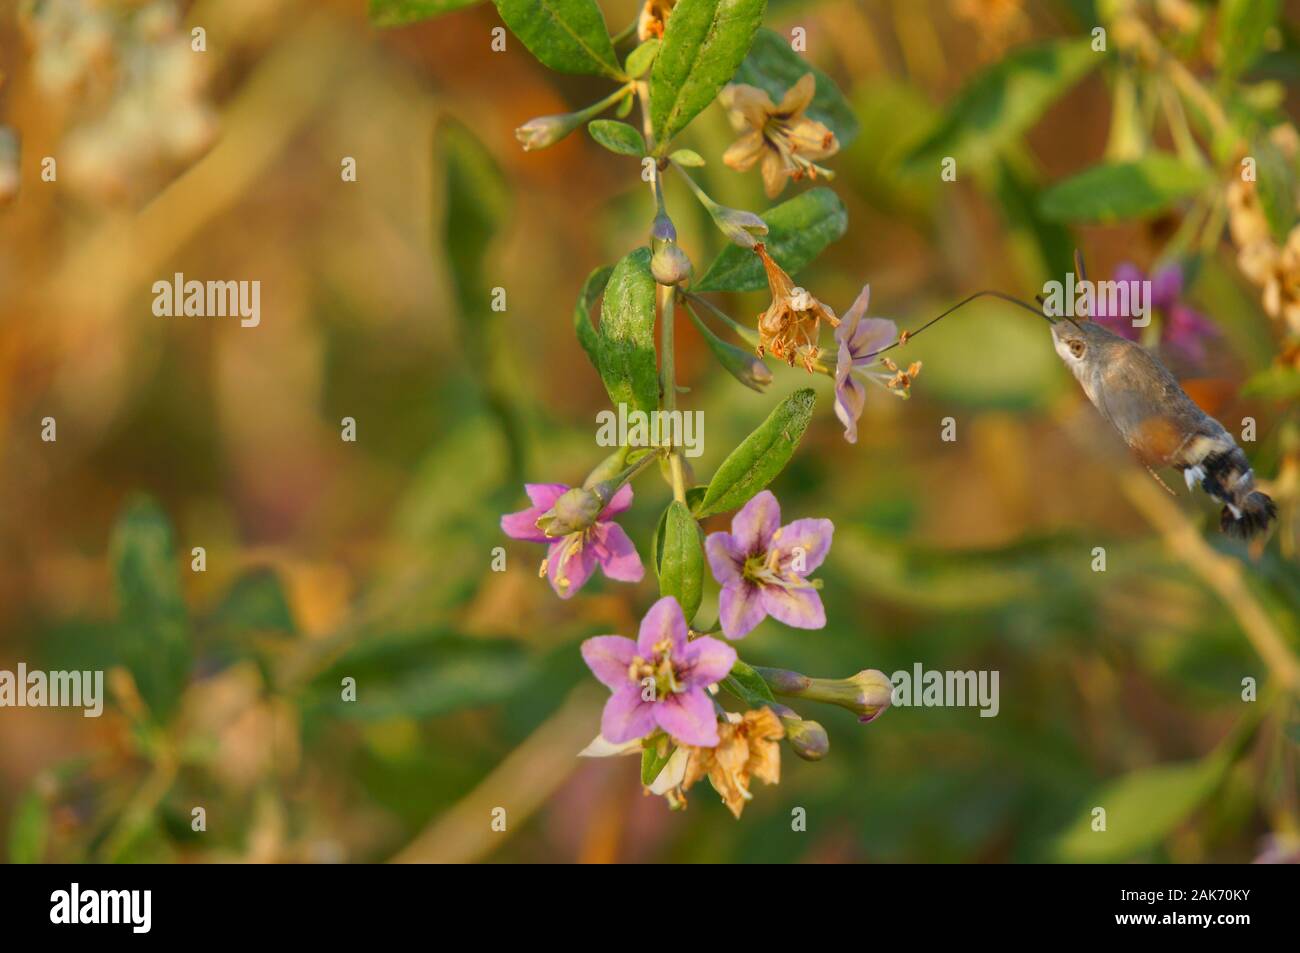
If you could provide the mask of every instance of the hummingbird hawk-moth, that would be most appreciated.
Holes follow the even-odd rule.
[[[1181,470],[1189,489],[1197,485],[1223,505],[1219,527],[1226,533],[1246,540],[1265,532],[1276,515],[1276,507],[1270,497],[1256,489],[1253,471],[1245,455],[1225,428],[1189,398],[1173,376],[1146,348],[1090,321],[1059,320],[1051,326],[1056,352],[1078,380],[1089,400],[1148,468],[1167,466]]]
[[[1227,430],[1192,401],[1173,376],[1147,349],[1092,321],[1049,316],[1040,297],[1039,308],[999,291],[980,291],[946,310],[907,337],[912,337],[979,296],[993,296],[1031,311],[1050,323],[1055,350],[1080,383],[1087,397],[1159,482],[1155,467],[1172,467],[1182,472],[1189,489],[1198,485],[1222,505],[1220,527],[1223,532],[1246,540],[1265,533],[1278,512],[1271,498],[1257,489],[1251,464]],[[1076,266],[1080,279],[1087,281],[1082,259],[1076,252]]]

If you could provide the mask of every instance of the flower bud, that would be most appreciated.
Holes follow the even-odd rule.
[[[815,681],[809,677],[793,671],[761,667],[755,669],[775,694],[790,696],[796,696],[801,694]]]
[[[591,489],[597,484],[617,477],[624,469],[631,447],[621,446],[603,460],[591,471],[582,484],[586,488]]]
[[[672,286],[688,280],[693,272],[693,266],[689,258],[675,242],[668,241],[661,244],[659,248],[652,254],[650,266],[653,277],[661,285]]]
[[[888,677],[878,670],[865,670],[848,679],[827,679],[811,678],[798,673],[779,669],[757,668],[758,673],[776,694],[842,706],[857,714],[861,723],[866,724],[876,719],[891,704],[893,687]]]
[[[858,714],[860,723],[867,724],[879,717],[890,705],[892,701],[893,686],[889,678],[880,670],[864,670],[847,680],[858,690],[854,706],[848,706]]]
[[[562,537],[585,529],[593,524],[607,503],[610,494],[600,494],[602,488],[608,489],[608,484],[602,483],[592,488],[578,487],[570,489],[557,499],[551,509],[537,519],[536,525],[547,537]]]
[[[772,373],[764,361],[751,351],[722,340],[697,318],[696,324],[714,356],[725,369],[742,384],[758,392],[763,392],[773,379]]]
[[[671,463],[667,455],[659,457],[659,467],[661,475],[666,485],[670,487],[674,487],[674,482]],[[678,461],[682,469],[684,482],[688,487],[696,485],[696,477],[692,466],[689,460],[683,456],[679,456]]]
[[[676,242],[677,234],[674,223],[666,213],[661,211],[656,216],[652,224],[651,235],[651,251],[657,251],[663,244]]]
[[[753,248],[758,240],[768,233],[768,226],[759,216],[751,212],[727,207],[713,203],[707,208],[715,224],[729,240],[742,247]]]
[[[823,726],[817,722],[801,718],[797,713],[785,706],[777,704],[770,706],[780,719],[786,733],[786,738],[796,755],[806,761],[818,761],[824,758],[829,750],[829,738]]]
[[[694,323],[720,364],[739,381],[746,386],[761,393],[772,382],[772,374],[764,361],[751,351],[734,345],[719,338],[699,316],[689,301],[688,304],[689,313]]]
[[[582,113],[570,113],[537,117],[530,120],[515,130],[515,136],[526,152],[549,147],[567,136],[582,123],[584,117]]]

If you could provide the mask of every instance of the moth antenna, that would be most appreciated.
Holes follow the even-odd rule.
[[[1046,299],[1041,293],[1035,295],[1035,299],[1043,310],[1045,317]],[[1077,329],[1081,331],[1081,329],[1077,323],[1072,318],[1063,315],[1061,318],[1067,321]]]
[[[1050,324],[1056,323],[1045,312],[1016,297],[994,290],[982,290],[971,295],[931,319],[914,331],[903,333],[898,340],[878,350],[868,353],[864,358],[870,358],[899,346],[905,340],[910,340],[944,318],[980,297],[991,296],[1020,307],[1045,320]]]

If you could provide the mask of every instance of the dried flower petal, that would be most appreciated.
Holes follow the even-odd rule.
[[[759,344],[758,353],[760,357],[767,351],[792,366],[800,359],[810,374],[815,368],[815,363],[821,352],[818,343],[821,319],[825,319],[832,327],[838,327],[840,322],[833,311],[804,289],[795,286],[787,273],[771,258],[762,242],[753,246],[765,268],[772,300],[768,308],[758,319]]]
[[[737,171],[746,172],[759,162],[768,198],[775,198],[784,189],[787,179],[834,177],[830,171],[815,164],[815,160],[827,158],[838,151],[840,145],[833,132],[823,124],[803,115],[815,93],[816,80],[812,73],[807,73],[787,91],[780,104],[774,104],[766,91],[746,84],[731,84],[723,89],[720,98],[739,137],[724,153],[723,162]]]
[[[750,790],[752,779],[756,778],[768,784],[778,784],[780,779],[780,750],[778,742],[785,736],[785,730],[779,718],[767,707],[740,714],[731,713],[718,727],[719,741],[715,747],[692,747],[681,786],[684,791],[706,776],[736,818],[740,817],[746,802],[752,798]]]

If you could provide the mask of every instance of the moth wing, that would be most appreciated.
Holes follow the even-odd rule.
[[[1187,466],[1197,461],[1190,459],[1189,451],[1195,443],[1202,443],[1202,448],[1195,458],[1204,456],[1202,438],[1217,443],[1226,435],[1221,425],[1205,414],[1185,393],[1170,373],[1141,346],[1127,342],[1127,346],[1101,365],[1099,373],[1098,404],[1103,413],[1146,466]]]

